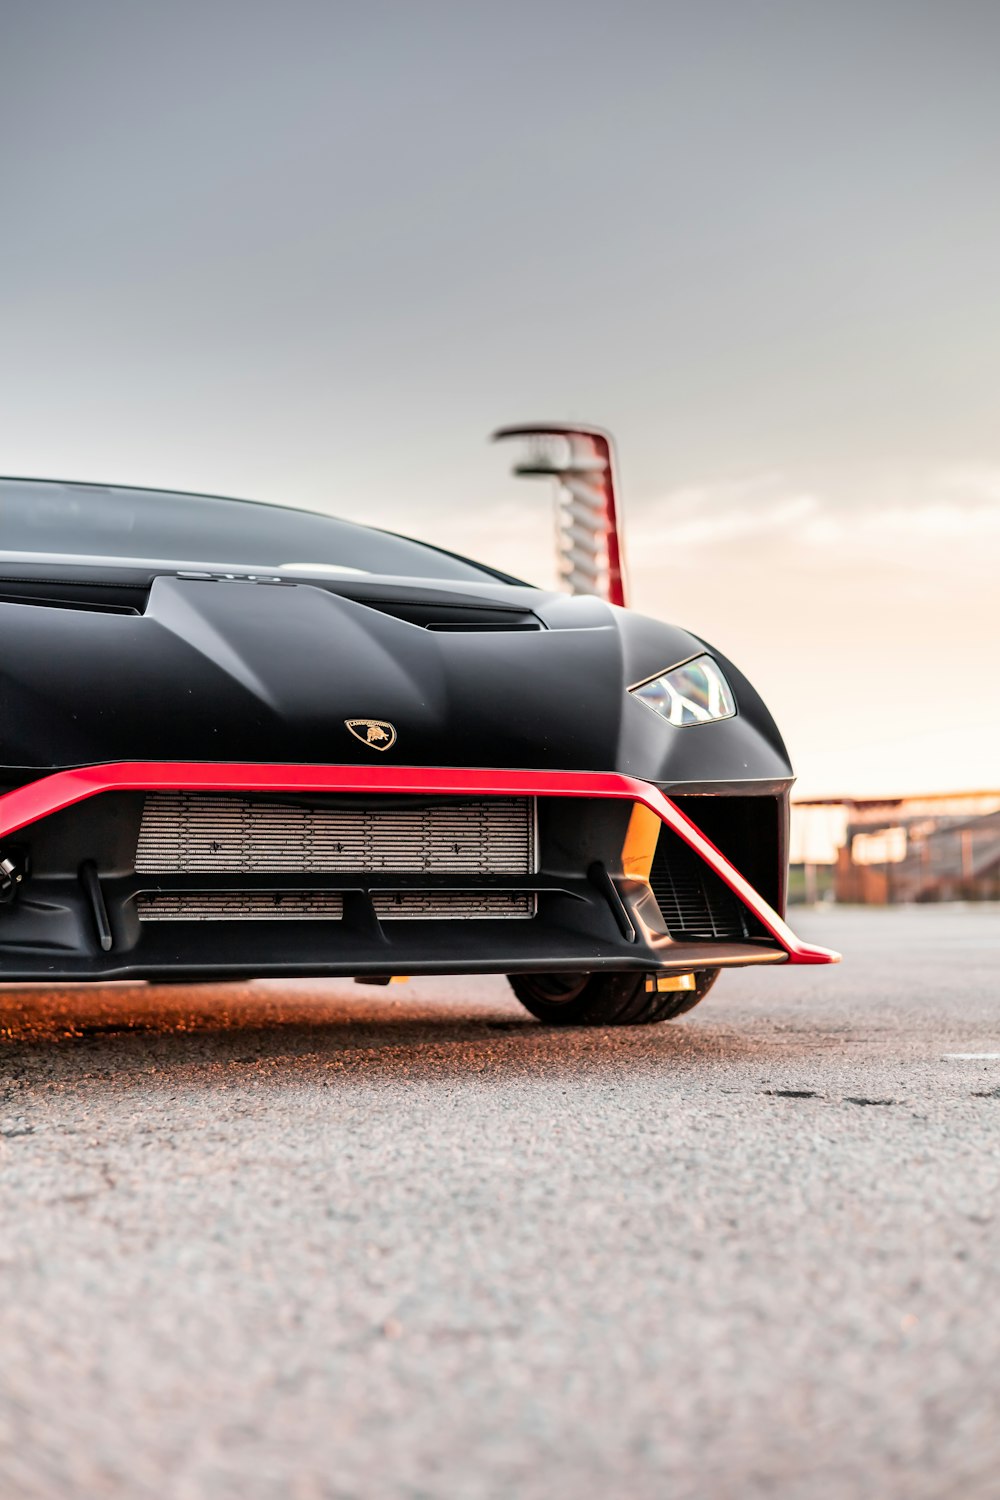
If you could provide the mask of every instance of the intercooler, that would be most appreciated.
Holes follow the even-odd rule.
[[[531,892],[509,891],[381,891],[373,893],[373,904],[376,914],[381,921],[402,920],[420,920],[489,918],[494,919],[532,917],[535,913],[537,897]]]
[[[413,807],[309,806],[256,799],[185,793],[150,794],[145,801],[135,863],[137,873],[351,874],[356,873],[493,874],[528,875],[535,870],[534,799],[496,799],[477,801],[440,801]]]
[[[506,919],[534,917],[537,897],[530,891],[474,888],[476,875],[526,877],[536,870],[535,799],[445,800],[409,805],[306,805],[264,799],[190,793],[165,793],[146,796],[135,860],[136,874],[183,876],[265,875],[417,876],[470,876],[470,889],[373,888],[369,897],[379,921]],[[320,920],[335,921],[343,919],[343,895],[335,890],[152,889],[138,893],[136,907],[140,921]]]
[[[145,891],[137,895],[137,910],[140,921],[313,920],[337,921],[343,918],[343,899],[339,892],[305,891],[228,890],[224,891]],[[535,915],[535,893],[495,891],[408,891],[373,891],[371,900],[380,921],[413,920],[526,918]]]
[[[201,921],[240,920],[341,920],[343,915],[343,899],[339,892],[317,891],[295,891],[228,890],[224,891],[141,891],[135,900],[140,921],[196,920]]]

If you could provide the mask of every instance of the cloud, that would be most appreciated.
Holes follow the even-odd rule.
[[[809,794],[957,788],[995,783],[1000,762],[1000,726],[983,723],[984,698],[995,675],[995,577],[1000,529],[1000,471],[969,465],[930,474],[868,475],[856,485],[831,480],[819,490],[778,473],[690,485],[628,512],[628,553],[633,601],[639,609],[686,625],[738,662],[775,712],[801,777],[800,792]]]
[[[1000,467],[984,465],[965,465],[943,470],[937,477],[937,483],[944,489],[1000,505]]]
[[[629,531],[645,547],[696,548],[726,546],[744,542],[749,538],[785,537],[792,533],[802,534],[804,522],[819,518],[823,503],[813,494],[772,492],[770,483],[766,488],[757,481],[741,486],[730,483],[714,488],[710,486],[680,491],[637,515]]]
[[[831,566],[863,560],[911,566],[922,557],[930,568],[940,569],[944,558],[939,544],[970,543],[978,555],[983,542],[1000,536],[1000,470],[967,466],[924,477],[904,477],[870,486],[868,495],[856,492],[819,494],[793,485],[777,473],[682,487],[636,511],[629,521],[629,543],[643,558],[675,552],[686,557],[709,549],[718,559],[732,554],[740,558],[764,549],[771,558],[798,556],[803,563]]]

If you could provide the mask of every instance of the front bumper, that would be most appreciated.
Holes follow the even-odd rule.
[[[576,867],[544,869],[517,883],[538,901],[535,921],[380,922],[372,896],[399,883],[370,874],[311,877],[309,886],[342,896],[343,919],[335,923],[224,923],[218,922],[138,923],[135,896],[150,885],[121,864],[87,852],[85,829],[62,841],[64,869],[27,862],[19,902],[0,913],[0,980],[98,980],[191,976],[327,974],[376,977],[391,974],[625,970],[670,973],[762,963],[836,963],[838,954],[801,941],[768,902],[680,807],[655,785],[617,773],[419,767],[131,762],[57,771],[0,796],[0,855],[29,848],[34,835],[83,806],[95,814],[88,826],[99,831],[101,799],[156,792],[229,793],[262,795],[445,798],[533,798],[555,807],[579,798],[624,824],[641,808],[695,854],[748,913],[748,941],[689,941],[668,935],[647,878],[628,861],[585,857]],[[304,881],[288,875],[240,879],[243,888],[301,890]],[[510,888],[512,882],[489,876],[476,883],[483,890]],[[178,890],[185,882],[168,878],[155,881],[159,892]],[[439,876],[421,887],[447,890],[448,880]],[[201,885],[223,888],[219,879]]]

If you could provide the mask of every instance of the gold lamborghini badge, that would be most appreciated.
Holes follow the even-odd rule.
[[[354,736],[369,747],[381,751],[388,751],[396,741],[396,729],[390,722],[380,720],[355,718],[344,721],[347,728]]]

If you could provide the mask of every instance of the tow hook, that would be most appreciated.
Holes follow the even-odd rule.
[[[0,857],[0,905],[9,905],[15,900],[19,886],[23,879],[23,871],[10,857]]]

